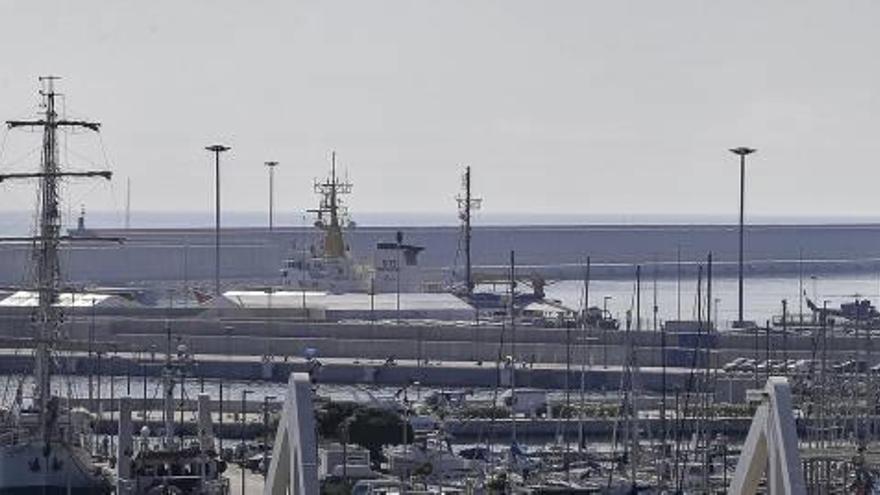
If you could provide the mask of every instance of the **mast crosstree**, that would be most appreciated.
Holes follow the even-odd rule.
[[[38,305],[33,319],[36,337],[35,395],[40,417],[40,433],[48,443],[55,415],[50,411],[51,389],[51,355],[59,335],[59,329],[62,322],[62,311],[57,305],[61,288],[61,277],[59,257],[59,249],[62,238],[58,188],[59,180],[68,177],[100,177],[108,180],[113,176],[111,171],[66,172],[61,170],[57,142],[57,130],[64,128],[79,128],[99,132],[100,123],[80,120],[59,119],[56,107],[56,99],[59,94],[55,92],[54,84],[59,78],[55,76],[40,77],[44,111],[41,118],[36,120],[11,120],[5,122],[9,129],[24,127],[41,128],[43,133],[41,167],[38,173],[18,173],[0,174],[0,182],[18,179],[39,179],[39,224],[37,236],[33,237],[36,271],[34,280],[38,297]]]
[[[315,181],[314,190],[321,197],[319,208],[306,211],[316,213],[318,218],[316,225],[325,231],[323,258],[342,258],[346,256],[346,250],[342,232],[342,225],[346,219],[346,212],[340,196],[350,194],[353,186],[349,180],[342,180],[337,176],[336,167],[336,153],[334,150],[331,155],[331,175],[322,181]],[[324,214],[329,215],[329,223],[324,222]]]

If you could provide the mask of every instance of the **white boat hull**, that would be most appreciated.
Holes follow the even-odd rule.
[[[80,449],[57,442],[51,442],[47,457],[42,441],[0,447],[0,495],[15,494],[30,494],[37,495],[48,494],[95,495],[108,493],[109,486],[104,479],[96,473],[89,471],[86,453]]]

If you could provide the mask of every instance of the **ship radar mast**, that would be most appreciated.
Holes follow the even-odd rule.
[[[473,211],[481,209],[482,199],[472,197],[471,186],[471,166],[466,166],[465,171],[462,177],[462,184],[463,194],[456,197],[459,213],[459,217],[462,222],[462,228],[464,236],[465,266],[465,290],[468,297],[473,293],[474,285],[472,270],[471,249],[472,232],[471,223]]]
[[[347,220],[347,211],[340,196],[350,194],[353,186],[351,182],[346,179],[342,180],[337,176],[336,163],[336,154],[334,150],[331,154],[331,167],[330,176],[314,183],[314,190],[320,197],[319,208],[307,211],[317,214],[316,226],[324,230],[323,257],[330,258],[339,258],[347,256],[342,229]],[[325,215],[329,217],[329,223],[324,221]]]
[[[37,179],[39,183],[38,191],[39,217],[38,230],[35,237],[26,238],[34,243],[34,258],[36,262],[36,272],[34,276],[34,288],[38,295],[38,304],[32,319],[35,327],[35,405],[39,409],[41,435],[47,442],[50,437],[55,416],[50,405],[51,395],[51,355],[58,339],[63,316],[58,304],[61,287],[61,276],[59,258],[62,225],[59,204],[58,184],[61,179],[68,177],[99,177],[109,180],[113,173],[108,171],[65,172],[61,170],[57,142],[57,130],[80,128],[98,132],[100,123],[59,118],[56,109],[55,81],[60,77],[46,76],[40,77],[43,114],[37,120],[13,120],[5,122],[9,129],[24,127],[41,128],[43,133],[41,164],[39,172],[12,173],[0,174],[0,181],[23,179]]]

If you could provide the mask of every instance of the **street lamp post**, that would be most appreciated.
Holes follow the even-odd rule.
[[[753,153],[757,150],[746,147],[739,147],[728,150],[740,157],[740,197],[739,220],[739,245],[738,268],[738,315],[737,326],[741,327],[743,324],[743,263],[744,239],[744,204],[745,182],[745,157]]]
[[[268,168],[269,174],[269,195],[268,212],[269,232],[273,231],[274,209],[274,170],[279,162],[275,161],[266,161],[264,165]]]
[[[401,230],[396,233],[396,321],[397,325],[399,326],[401,322],[400,311],[401,310],[400,303],[401,281],[401,254],[403,238],[403,234]],[[421,358],[419,355],[419,363],[421,362]]]
[[[220,225],[221,227],[220,212],[221,199],[220,190],[220,154],[232,148],[219,144],[215,144],[204,148],[208,151],[214,153],[215,163],[215,292],[216,302],[219,303],[220,289]]]

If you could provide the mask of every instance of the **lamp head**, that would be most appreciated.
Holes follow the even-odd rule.
[[[748,155],[753,153],[757,151],[758,150],[746,147],[739,147],[728,150],[735,154],[742,156]]]
[[[212,152],[218,153],[220,152],[224,152],[230,150],[231,148],[227,146],[219,144],[215,144],[213,145],[207,146],[205,149]]]

